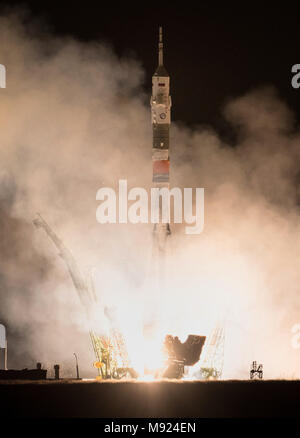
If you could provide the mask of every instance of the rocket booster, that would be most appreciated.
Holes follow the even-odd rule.
[[[152,152],[153,170],[153,181],[156,187],[169,187],[169,135],[171,119],[170,108],[171,110],[171,98],[169,93],[170,83],[170,78],[163,64],[163,51],[162,28],[161,26],[159,30],[158,63],[158,67],[152,78],[152,88],[151,107],[153,136],[153,148]]]
[[[163,48],[162,29],[160,26],[159,31],[158,58],[158,66],[152,78],[152,95],[150,100],[153,137],[152,152],[152,160],[153,170],[152,187],[160,189],[166,188],[169,189],[169,169],[170,165],[169,156],[169,135],[171,119],[170,111],[171,107],[171,99],[169,94],[170,82],[169,76],[163,64]],[[151,269],[152,289],[151,294],[145,294],[144,334],[146,337],[153,334],[157,328],[156,324],[161,318],[160,310],[162,307],[163,293],[165,288],[167,245],[168,236],[170,233],[170,227],[169,223],[162,223],[162,202],[155,202],[155,205],[159,210],[159,222],[154,225],[152,245],[152,258]]]
[[[169,170],[170,166],[169,153],[169,136],[171,120],[171,97],[169,93],[170,87],[170,78],[163,64],[163,48],[162,27],[159,27],[158,62],[158,66],[152,78],[151,114],[153,134],[152,159],[153,167],[153,186],[159,188],[169,188]],[[158,244],[161,250],[164,250],[164,244],[165,238],[170,232],[170,228],[169,224],[164,224],[160,223],[155,226],[154,231],[158,235]]]

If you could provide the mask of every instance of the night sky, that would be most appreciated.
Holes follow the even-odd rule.
[[[157,57],[157,40],[158,26],[162,23],[164,30],[165,52],[165,64],[171,77],[171,91],[173,104],[172,117],[174,121],[182,121],[190,126],[203,125],[211,125],[222,135],[229,140],[233,136],[222,116],[222,108],[228,99],[244,94],[254,88],[266,85],[272,85],[276,87],[281,97],[296,114],[297,123],[300,121],[300,91],[291,87],[291,66],[300,62],[300,34],[298,30],[298,15],[291,5],[279,6],[274,2],[272,7],[242,2],[239,7],[226,2],[226,6],[221,6],[217,3],[202,1],[195,4],[191,2],[170,2],[166,7],[164,2],[110,2],[101,1],[93,3],[86,1],[77,6],[75,2],[22,2],[30,12],[31,17],[42,19],[44,31],[64,36],[70,35],[82,41],[104,41],[111,45],[120,57],[128,55],[136,57],[142,64],[146,72],[144,87],[151,95],[151,77],[156,67]],[[10,6],[19,2],[9,1]]]

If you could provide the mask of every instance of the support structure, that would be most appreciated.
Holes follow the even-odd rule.
[[[224,323],[218,323],[210,335],[204,348],[203,356],[203,360],[200,360],[200,377],[203,379],[214,379],[216,380],[221,378],[223,370],[224,357],[225,335]]]
[[[104,378],[118,377],[118,368],[125,369],[130,368],[128,355],[123,336],[117,329],[114,322],[107,309],[104,309],[104,315],[108,318],[111,328],[108,336],[98,334],[90,329],[90,336],[97,362],[102,366],[97,367],[100,376]],[[91,279],[85,279],[78,267],[75,259],[72,254],[66,247],[63,242],[50,227],[39,213],[33,222],[36,227],[43,228],[58,250],[61,257],[64,261],[67,267],[75,288],[78,294],[80,301],[84,308],[88,319],[91,313],[92,307],[97,304],[97,297]]]
[[[250,370],[250,378],[251,380],[255,379],[259,379],[262,380],[263,378],[263,366],[264,365],[260,364],[258,366],[256,361],[253,361]]]

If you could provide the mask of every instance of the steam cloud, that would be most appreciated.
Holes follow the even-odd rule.
[[[65,375],[75,374],[72,353],[78,352],[83,375],[95,375],[90,364],[94,361],[88,335],[88,328],[80,303],[64,265],[53,245],[43,232],[35,230],[31,222],[37,212],[41,212],[76,257],[81,268],[92,271],[100,302],[117,307],[133,328],[140,315],[141,289],[151,293],[151,282],[147,277],[151,248],[151,225],[99,225],[96,221],[96,192],[101,187],[118,187],[118,179],[127,179],[130,186],[149,187],[151,183],[151,134],[149,98],[143,90],[144,71],[137,60],[117,57],[111,48],[102,43],[81,43],[70,38],[55,38],[25,25],[18,14],[9,14],[0,18],[1,63],[7,68],[7,89],[1,90],[0,109],[0,209],[1,236],[0,267],[0,318],[9,328],[9,367],[33,366],[39,360],[48,368],[59,362]],[[299,351],[291,348],[291,327],[299,321],[300,247],[299,197],[300,137],[294,125],[293,114],[271,86],[230,101],[224,108],[224,116],[238,131],[238,144],[233,148],[224,143],[212,129],[199,127],[193,130],[173,122],[171,138],[171,187],[205,187],[205,228],[201,236],[187,236],[180,225],[172,226],[173,233],[169,245],[169,279],[164,298],[163,320],[166,331],[183,336],[191,333],[208,335],[218,317],[225,317],[227,322],[224,378],[247,378],[250,361],[263,361],[268,378],[299,378]],[[105,325],[99,313],[99,326]]]

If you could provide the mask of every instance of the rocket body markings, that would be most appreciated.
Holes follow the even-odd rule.
[[[163,52],[162,29],[160,26],[159,30],[158,61],[158,66],[152,78],[151,116],[153,136],[152,153],[152,164],[153,168],[152,187],[160,189],[165,188],[169,189],[169,170],[170,166],[169,155],[169,138],[171,119],[170,108],[171,110],[171,100],[169,92],[170,88],[170,78],[163,64]],[[162,223],[162,202],[155,202],[155,208],[159,208],[159,222],[154,225],[153,233],[152,250],[151,273],[152,285],[151,294],[145,296],[145,302],[144,335],[148,335],[153,336],[157,327],[158,322],[162,317],[164,297],[164,292],[166,285],[166,260],[167,238],[170,233],[170,227],[169,223]]]
[[[159,28],[158,62],[158,66],[152,78],[151,112],[153,136],[152,156],[153,170],[153,187],[160,188],[169,188],[169,172],[170,168],[169,149],[169,140],[171,117],[170,78],[163,64],[163,50],[162,27]],[[158,240],[158,246],[160,250],[164,250],[164,244],[166,236],[171,233],[169,224],[164,224],[160,222],[154,228],[154,232],[157,236]],[[159,218],[161,218],[161,205]]]
[[[171,119],[170,108],[171,110],[171,98],[169,93],[170,85],[170,78],[163,64],[163,53],[162,30],[160,26],[159,33],[159,65],[152,78],[152,87],[151,108],[153,135],[153,150],[152,154],[153,166],[153,181],[157,187],[169,187],[169,135]]]

